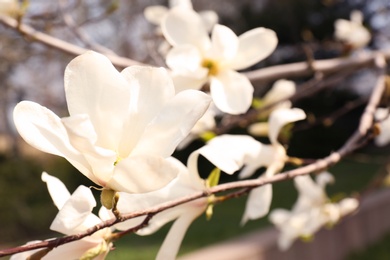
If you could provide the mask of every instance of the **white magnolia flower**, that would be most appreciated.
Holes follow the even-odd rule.
[[[296,202],[291,211],[283,209],[276,209],[272,211],[269,218],[272,223],[279,229],[281,233],[278,240],[278,245],[281,250],[287,250],[292,244],[294,240],[300,237],[306,237],[311,236],[326,224],[334,224],[340,220],[340,218],[356,210],[358,206],[358,200],[351,198],[346,198],[337,203],[331,203],[328,198],[324,190],[326,184],[334,181],[333,177],[329,172],[325,172],[318,175],[315,182],[308,176],[299,176],[294,179],[294,183],[299,193],[297,202]]]
[[[354,48],[362,48],[366,46],[370,41],[371,37],[370,33],[363,25],[363,16],[362,12],[356,10],[351,13],[350,20],[340,19],[335,20],[335,37],[340,40],[350,45]]]
[[[196,152],[203,156],[220,169],[228,174],[232,174],[242,168],[239,177],[244,178],[250,177],[256,170],[262,167],[267,167],[266,172],[259,178],[269,177],[275,174],[283,168],[288,157],[285,148],[278,142],[277,138],[281,129],[286,124],[304,119],[306,116],[303,110],[296,108],[290,109],[282,108],[272,112],[269,121],[269,133],[270,145],[262,144],[249,136],[241,135],[222,135],[212,139],[203,147]],[[272,197],[272,185],[268,184],[252,190],[249,195],[244,215],[242,221],[243,225],[248,219],[256,219],[261,217],[268,213]]]
[[[262,106],[266,106],[268,105],[278,103],[270,109],[261,114],[262,117],[267,117],[273,111],[282,108],[291,108],[292,105],[290,101],[288,100],[281,102],[281,100],[291,97],[296,91],[296,87],[294,82],[289,80],[281,79],[275,82],[270,90],[266,93],[262,99]],[[248,132],[256,136],[263,136],[268,135],[269,128],[268,126],[268,122],[259,122],[253,124],[248,127]]]
[[[277,38],[274,31],[264,28],[255,28],[237,37],[232,30],[225,26],[221,25],[215,25],[212,32],[211,39],[204,28],[202,20],[197,13],[191,10],[179,8],[173,8],[164,18],[161,25],[165,39],[174,47],[169,52],[166,58],[167,65],[172,70],[172,74],[175,86],[178,92],[184,89],[200,89],[206,82],[210,82],[210,91],[214,102],[221,111],[232,114],[237,114],[244,113],[250,107],[253,96],[253,87],[247,77],[235,71],[250,67],[271,54],[277,46]]]
[[[383,146],[387,145],[390,141],[390,122],[389,109],[387,108],[377,108],[376,112],[375,113],[375,119],[379,121],[380,131],[379,135],[375,137],[375,144],[379,146]]]
[[[142,194],[119,193],[120,198],[117,205],[117,209],[123,214],[145,209],[158,205],[162,203],[187,196],[200,191],[205,191],[207,188],[205,181],[199,177],[197,169],[197,161],[195,157],[190,157],[188,165],[188,168],[175,158],[168,158],[176,168],[179,173],[179,176],[162,189]],[[208,203],[208,198],[202,198],[177,206],[159,213],[150,220],[148,226],[138,231],[137,234],[142,235],[148,235],[154,233],[166,224],[174,220],[174,222],[157,255],[156,259],[164,260],[175,259],[180,247],[183,238],[188,228],[193,221],[206,210]],[[141,216],[115,225],[118,230],[126,230],[142,223],[145,217]]]
[[[154,25],[160,26],[164,18],[168,13],[170,9],[177,7],[189,10],[193,10],[193,8],[191,0],[169,0],[169,8],[160,5],[150,6],[144,9],[144,14],[145,18],[151,23],[156,24]],[[210,31],[214,25],[218,22],[218,15],[214,11],[208,10],[200,11],[199,14],[202,20],[205,30]]]
[[[72,60],[65,70],[65,91],[70,117],[60,118],[48,109],[33,102],[23,101],[16,106],[14,112],[14,120],[17,129],[25,141],[36,148],[48,153],[64,157],[83,174],[95,183],[107,189],[129,192],[145,192],[158,189],[164,186],[177,175],[172,166],[165,158],[171,155],[182,139],[186,137],[196,122],[208,108],[210,99],[207,95],[198,91],[186,91],[175,95],[173,84],[165,69],[135,66],[126,68],[120,74],[108,59],[102,55],[90,51]]]
[[[90,189],[84,186],[79,186],[73,194],[71,195],[63,183],[58,179],[43,172],[42,180],[47,183],[48,190],[56,207],[60,210],[51,225],[50,229],[66,235],[73,235],[84,231],[104,221],[109,219],[105,207],[99,213],[99,217],[91,213],[96,204],[94,197]],[[93,259],[100,260],[104,259],[112,246],[110,242],[111,228],[105,228],[96,232],[90,236],[85,237],[79,240],[55,247],[42,258],[44,260],[51,260],[63,259],[64,255],[68,259],[80,259],[87,256],[94,257]],[[13,255],[10,260],[20,260],[25,259],[38,251],[43,249],[35,250]],[[38,241],[33,241],[28,243],[31,244]]]
[[[20,10],[20,5],[18,1],[16,0],[0,0],[0,15],[16,16],[19,14]]]

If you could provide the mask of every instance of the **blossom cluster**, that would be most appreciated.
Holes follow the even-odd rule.
[[[190,1],[170,1],[170,8],[155,6],[145,9],[146,18],[159,27],[156,31],[164,37],[164,57],[168,68],[132,66],[118,72],[107,57],[94,51],[89,51],[75,58],[67,65],[64,75],[64,86],[69,116],[61,118],[47,108],[31,101],[21,101],[14,109],[13,116],[16,128],[26,142],[37,149],[64,158],[93,183],[101,193],[101,206],[98,216],[92,213],[97,204],[90,188],[81,185],[71,194],[59,179],[46,173],[42,173],[42,179],[47,185],[51,197],[59,211],[49,229],[65,235],[74,235],[121,215],[154,207],[201,191],[208,195],[159,212],[137,231],[138,236],[152,234],[169,222],[174,222],[155,259],[175,259],[186,231],[193,221],[203,213],[210,214],[215,198],[215,194],[208,194],[210,187],[217,186],[220,173],[237,174],[240,179],[252,178],[259,169],[264,169],[258,180],[265,180],[279,174],[290,160],[286,147],[279,137],[290,125],[307,118],[306,113],[288,100],[296,91],[295,82],[284,79],[278,80],[260,100],[254,99],[254,87],[242,71],[267,58],[276,49],[278,42],[276,32],[267,28],[254,28],[238,36],[227,26],[218,24],[218,17],[212,10],[197,14]],[[353,212],[358,206],[358,200],[347,197],[337,202],[331,202],[325,192],[325,185],[334,179],[329,173],[320,173],[314,182],[310,176],[300,176],[293,179],[300,196],[291,211],[276,209],[271,212],[270,219],[281,231],[279,246],[286,250],[296,238],[312,235],[324,225],[336,223],[342,217]],[[89,236],[44,252],[38,249],[13,255],[11,259],[24,259],[43,252],[43,259],[55,259],[64,254],[70,259],[103,259],[114,248],[113,243],[122,232],[142,224],[148,216],[138,216],[100,230]],[[204,146],[192,152],[185,165],[172,156],[173,152],[186,146],[193,140],[211,132],[216,125],[216,119],[223,114],[242,115],[255,106],[257,100],[262,107],[271,106],[258,116],[258,121],[249,126],[248,131],[253,136],[226,134],[209,136]],[[261,218],[269,213],[272,200],[272,183],[250,189],[241,223]],[[356,12],[351,21],[341,20],[336,21],[336,37],[357,49],[369,44],[369,33],[362,25],[362,20]],[[218,169],[211,172],[207,179],[201,179],[198,168],[198,160],[201,155]],[[376,119],[383,128],[388,128],[388,109],[378,109]],[[376,139],[378,146],[390,142],[389,131],[383,131]],[[267,138],[269,142],[261,142],[252,136]]]

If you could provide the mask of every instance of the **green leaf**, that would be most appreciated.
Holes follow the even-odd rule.
[[[210,174],[207,179],[206,182],[207,187],[212,187],[218,185],[218,184],[220,177],[220,173],[221,173],[220,169],[216,168],[210,173]]]

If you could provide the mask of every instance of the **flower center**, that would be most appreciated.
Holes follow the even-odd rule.
[[[115,166],[124,158],[121,158],[118,154],[116,161],[114,162],[114,166]]]
[[[202,66],[203,67],[208,69],[209,70],[208,74],[210,77],[210,75],[214,76],[218,74],[219,69],[218,67],[218,63],[216,61],[209,59],[204,59],[201,64]]]

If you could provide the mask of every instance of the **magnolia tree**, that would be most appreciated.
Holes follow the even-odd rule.
[[[24,35],[28,39],[74,55],[74,59],[66,66],[63,83],[68,111],[68,116],[60,117],[48,108],[31,101],[22,101],[15,106],[12,117],[18,133],[30,145],[43,152],[63,157],[82,174],[94,183],[93,187],[79,186],[73,193],[52,173],[43,172],[41,177],[58,211],[49,229],[65,235],[40,241],[32,241],[17,247],[0,250],[0,256],[12,255],[11,259],[54,259],[66,255],[66,259],[104,259],[114,247],[114,242],[127,234],[150,235],[169,222],[175,221],[157,253],[156,259],[175,259],[186,231],[193,221],[203,213],[210,218],[215,204],[240,196],[248,195],[241,224],[267,216],[280,232],[279,245],[281,250],[287,250],[295,239],[312,235],[323,226],[336,223],[343,217],[357,211],[359,199],[347,196],[331,202],[325,191],[326,185],[334,181],[334,177],[326,170],[347,155],[374,140],[378,146],[385,146],[390,140],[388,103],[384,102],[387,84],[386,61],[390,54],[384,50],[370,51],[364,49],[370,41],[370,32],[362,25],[363,17],[361,12],[353,11],[350,20],[334,20],[335,37],[348,49],[347,56],[319,61],[309,57],[306,61],[242,72],[268,57],[278,48],[278,37],[274,31],[265,27],[254,28],[238,36],[228,27],[218,23],[218,14],[210,10],[197,13],[189,0],[170,1],[168,6],[150,6],[145,9],[145,18],[155,25],[158,53],[165,60],[166,68],[155,67],[115,55],[111,50],[91,42],[69,16],[64,16],[65,25],[73,28],[91,48],[85,49],[34,29],[22,20],[29,11],[28,2],[0,1],[0,23]],[[296,121],[311,120],[303,109],[294,107],[294,102],[301,97],[311,95],[338,81],[359,67],[371,68],[377,72],[376,81],[354,134],[339,149],[320,159],[291,158],[280,136],[293,135],[292,126]],[[298,199],[291,209],[276,209],[269,212],[272,199],[272,183],[292,179],[298,192]],[[195,139],[204,140],[204,146],[192,151],[185,164],[171,156],[175,150],[185,148]],[[274,81],[268,92],[260,96],[254,92],[253,82]],[[201,155],[216,167],[211,172],[199,173],[198,162]],[[236,174],[242,180],[219,184],[220,176]],[[292,78],[304,77],[308,80],[297,87]],[[232,134],[230,130],[237,127],[246,129],[245,134]],[[267,143],[258,142],[258,136],[269,139]],[[266,169],[259,177],[252,177],[260,169]],[[95,200],[93,193],[100,192],[100,201]],[[91,212],[96,207],[100,208],[98,216]],[[290,165],[290,170],[284,170],[286,165]]]

